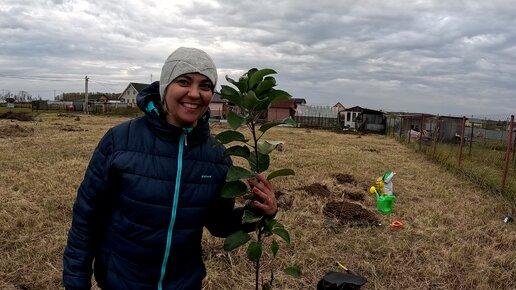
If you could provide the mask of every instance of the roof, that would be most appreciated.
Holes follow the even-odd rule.
[[[290,99],[288,100],[284,100],[276,101],[271,104],[271,108],[283,108],[288,109],[286,108],[291,108],[295,110],[297,107],[297,105],[294,99]]]
[[[305,104],[307,103],[305,99],[303,98],[293,98],[294,102],[297,104]]]
[[[212,103],[226,103],[229,102],[225,99],[221,99],[221,95],[217,92],[215,92],[212,97],[211,102]]]
[[[149,84],[141,83],[135,83],[131,82],[130,85],[132,85],[138,93],[142,91],[142,90],[148,86],[149,86]]]
[[[384,113],[385,112],[370,109],[359,107],[361,106],[353,106],[355,107],[348,108],[343,111],[350,112],[348,111],[357,112],[361,112],[362,114],[379,115],[383,115]]]
[[[141,83],[130,82],[127,86],[122,92],[118,98],[119,100],[122,96],[129,88],[131,86],[139,93],[145,88],[148,86],[149,86],[149,84]]]

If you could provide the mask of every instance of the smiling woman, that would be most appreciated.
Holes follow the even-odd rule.
[[[232,160],[223,155],[223,147],[214,147],[215,141],[211,135],[208,121],[210,113],[208,109],[217,80],[217,72],[214,62],[204,51],[193,48],[179,48],[168,57],[163,66],[160,81],[152,83],[137,96],[137,104],[146,115],[111,128],[104,136],[96,148],[78,192],[74,207],[72,224],[64,254],[64,267],[63,278],[66,289],[91,289],[92,261],[95,278],[101,289],[201,289],[206,272],[201,254],[201,239],[205,226],[213,236],[226,237],[237,230],[253,231],[255,224],[241,224],[244,208],[235,208],[235,200],[223,198],[220,193]],[[276,199],[270,183],[255,184],[266,200],[256,211],[268,215],[276,212]]]

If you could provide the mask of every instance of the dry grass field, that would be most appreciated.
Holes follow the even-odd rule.
[[[277,217],[291,233],[291,245],[282,244],[276,261],[266,260],[263,266],[267,276],[274,266],[274,289],[315,289],[317,283],[326,272],[338,270],[336,260],[369,279],[362,289],[516,289],[516,223],[503,223],[504,215],[514,214],[516,202],[487,194],[472,184],[444,170],[421,155],[388,137],[379,135],[354,135],[298,128],[273,128],[266,134],[267,139],[286,142],[282,150],[271,153],[271,169],[287,167],[296,170],[296,176],[276,178],[275,189],[283,194],[278,198],[282,208]],[[106,130],[128,118],[56,114],[37,115],[35,122],[0,119],[0,289],[61,289],[62,254],[71,220],[71,211],[76,192],[94,148]],[[244,248],[228,254],[222,250],[223,240],[205,235],[203,242],[208,273],[204,289],[254,289],[253,266],[247,261]],[[391,170],[397,173],[394,179],[394,191],[397,198],[393,215],[383,215],[376,211],[374,196],[367,191],[379,175]],[[340,220],[327,214],[330,201],[334,206],[354,204],[383,225],[375,226],[343,211]],[[302,269],[303,277],[294,280],[277,269],[297,263]],[[396,220],[403,223],[402,228],[390,228],[389,223]],[[223,130],[222,125],[215,124],[215,131]]]

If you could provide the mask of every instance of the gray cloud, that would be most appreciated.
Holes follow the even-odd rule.
[[[251,67],[272,67],[279,73],[277,77],[280,87],[313,104],[330,105],[340,102],[347,106],[360,106],[375,109],[461,115],[514,114],[516,110],[515,94],[516,58],[516,6],[510,1],[372,1],[268,1],[242,1],[198,0],[178,4],[171,1],[108,1],[90,0],[19,1],[6,0],[0,6],[0,63],[0,89],[13,91],[24,90],[48,97],[53,96],[53,91],[81,91],[84,87],[84,75],[98,81],[92,84],[94,90],[120,92],[129,81],[146,82],[158,79],[161,63],[178,46],[196,46],[206,50],[218,64],[221,80],[227,74],[234,78]]]

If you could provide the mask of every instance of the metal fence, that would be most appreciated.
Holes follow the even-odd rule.
[[[502,121],[489,121],[472,118],[460,117],[443,117],[420,114],[418,115],[408,115],[388,116],[387,121],[387,134],[410,146],[452,169],[457,170],[487,189],[499,192],[512,199],[516,199],[516,128],[513,115]]]

